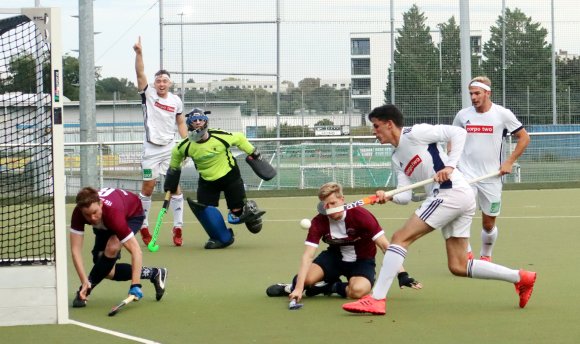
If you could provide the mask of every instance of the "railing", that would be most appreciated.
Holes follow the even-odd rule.
[[[332,180],[337,181],[347,187],[357,188],[364,187],[390,187],[397,184],[390,165],[391,146],[379,144],[373,136],[337,136],[335,137],[321,137],[266,139],[249,139],[254,144],[278,171],[277,177],[267,182],[260,180],[243,161],[244,153],[235,150],[234,155],[240,155],[238,161],[247,190],[270,190],[318,188],[322,183]],[[505,177],[505,183],[529,183],[580,182],[580,132],[555,132],[553,133],[530,133],[532,140],[526,151],[518,161],[512,174]],[[67,195],[74,195],[80,187],[80,160],[78,151],[81,146],[98,146],[97,164],[100,187],[119,187],[134,191],[141,190],[141,141],[120,141],[115,142],[66,143],[65,167],[67,180]],[[188,160],[182,171],[181,187],[188,192],[196,189],[198,177],[192,162]],[[505,154],[510,154],[515,145],[509,136],[505,146]],[[158,181],[158,190],[160,190],[162,181]]]

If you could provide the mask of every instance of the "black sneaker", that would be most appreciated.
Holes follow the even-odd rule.
[[[151,281],[154,285],[156,292],[156,300],[159,301],[163,297],[165,290],[165,284],[168,272],[166,268],[156,268],[157,272],[157,273],[153,278]]]
[[[86,307],[87,300],[85,300],[81,299],[79,290],[78,292],[77,290],[76,295],[72,303],[72,307],[75,308],[79,308]]]
[[[280,284],[275,284],[268,287],[266,291],[267,295],[270,297],[288,296],[291,292],[291,284],[287,284],[279,283]]]

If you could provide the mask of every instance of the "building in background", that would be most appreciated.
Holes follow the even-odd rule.
[[[390,32],[384,31],[382,32],[354,32],[350,34],[351,88],[351,96],[353,104],[353,108],[363,113],[369,113],[371,109],[385,104],[385,92],[389,79],[389,68],[391,64],[391,36]],[[483,55],[482,52],[482,36],[480,31],[472,31],[470,38],[470,42],[473,56],[477,56],[478,63],[481,64]],[[434,42],[440,42],[440,35],[438,29],[432,32]],[[440,55],[440,69],[442,68]]]

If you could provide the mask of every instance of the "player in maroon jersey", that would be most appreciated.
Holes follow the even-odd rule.
[[[376,218],[368,210],[359,207],[328,215],[320,214],[314,217],[305,242],[305,250],[302,257],[299,271],[292,284],[277,284],[270,286],[267,290],[268,296],[285,296],[289,295],[290,299],[300,300],[304,291],[307,296],[312,296],[322,293],[328,294],[337,293],[343,297],[360,298],[370,292],[375,280],[375,257],[378,246],[384,253],[389,244]],[[326,209],[337,207],[344,205],[344,198],[341,185],[334,182],[325,183],[319,190],[318,197],[323,203]],[[401,269],[399,280],[401,288],[405,286],[419,290],[422,286]],[[328,244],[328,248],[316,257],[314,256],[321,240]],[[348,283],[340,282],[340,276],[346,276]]]
[[[140,229],[144,219],[144,212],[138,196],[130,192],[121,189],[107,188],[99,190],[89,187],[85,187],[79,191],[76,197],[76,205],[71,216],[70,239],[72,259],[81,283],[73,302],[73,307],[86,307],[87,298],[92,290],[105,278],[117,281],[132,281],[128,294],[136,296],[138,300],[144,296],[141,289],[140,279],[144,278],[148,279],[154,284],[156,291],[156,300],[160,300],[164,294],[167,268],[156,268],[142,267],[142,252],[135,236]],[[84,267],[82,251],[86,223],[92,225],[95,236],[95,242],[92,252],[94,265],[87,277]],[[123,246],[131,253],[131,264],[123,263],[116,263],[120,256],[120,251]]]

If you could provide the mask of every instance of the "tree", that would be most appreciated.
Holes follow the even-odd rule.
[[[413,122],[427,121],[432,118],[433,111],[436,107],[436,90],[438,83],[438,52],[433,43],[429,28],[425,23],[427,19],[419,9],[417,5],[413,5],[403,16],[403,25],[401,29],[397,29],[398,35],[396,39],[394,59],[395,64],[394,85],[396,92],[395,101],[405,114],[412,118]],[[391,96],[391,86],[390,82],[385,91],[385,99],[387,103],[392,103]],[[389,73],[394,72],[390,69]]]
[[[117,94],[116,99],[135,100],[141,99],[140,98],[137,87],[131,82],[130,82],[125,78],[119,79],[114,77],[110,77],[102,80],[97,81],[96,86],[96,99],[101,100],[113,100],[115,92]]]
[[[79,100],[79,85],[80,81],[79,74],[79,61],[78,59],[67,54],[63,55],[63,92],[65,96],[71,100]]]
[[[505,73],[506,101],[503,105],[510,108],[514,113],[523,112],[529,107],[534,109],[539,114],[551,113],[550,84],[551,76],[551,45],[547,43],[547,30],[541,27],[540,23],[535,23],[519,9],[511,10],[507,8],[505,12]],[[494,94],[496,99],[502,95],[502,50],[503,46],[502,37],[502,28],[504,24],[504,18],[500,15],[497,20],[495,26],[490,27],[491,37],[484,45],[484,60],[482,65],[483,69],[492,82]]]

